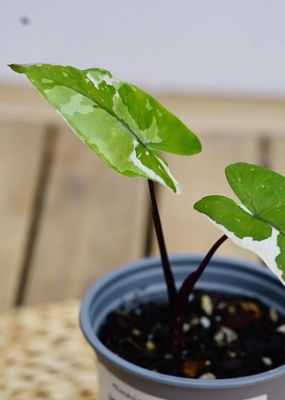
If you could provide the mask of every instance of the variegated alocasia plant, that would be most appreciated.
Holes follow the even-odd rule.
[[[232,200],[223,196],[208,196],[195,203],[194,208],[204,214],[220,228],[224,234],[211,248],[196,270],[189,274],[177,292],[172,270],[169,263],[152,181],[160,183],[169,188],[175,193],[179,193],[179,185],[171,174],[165,161],[159,151],[184,155],[200,153],[201,145],[198,138],[177,118],[168,111],[152,97],[132,84],[116,80],[110,72],[96,68],[81,70],[71,67],[42,64],[35,65],[10,65],[15,72],[24,73],[49,102],[62,116],[78,137],[109,167],[122,175],[143,177],[148,179],[154,223],[159,245],[164,273],[166,280],[174,327],[172,345],[172,352],[176,355],[180,354],[183,332],[182,327],[189,295],[215,252],[224,241],[230,238],[239,245],[255,252],[284,283],[285,279],[285,178],[275,172],[252,164],[238,163],[226,167],[227,180],[242,204],[237,204]]]
[[[226,167],[226,177],[232,189],[240,201],[240,206],[232,200],[226,197],[217,195],[204,197],[194,205],[194,208],[207,216],[216,225],[236,244],[257,254],[285,285],[285,178],[277,173],[265,168],[256,165],[245,163],[237,163]]]
[[[182,155],[192,155],[201,152],[201,145],[199,139],[176,117],[168,111],[152,97],[134,85],[115,79],[110,72],[97,68],[92,68],[80,70],[71,66],[65,66],[44,64],[26,65],[17,65],[13,64],[9,66],[16,72],[25,74],[33,84],[52,106],[58,111],[78,137],[109,167],[120,174],[131,177],[136,176],[143,177],[148,179],[155,228],[157,235],[168,292],[170,304],[175,304],[176,290],[173,274],[171,270],[165,244],[152,181],[157,182],[169,188],[177,194],[180,190],[179,185],[168,169],[167,163],[161,156],[160,151]]]

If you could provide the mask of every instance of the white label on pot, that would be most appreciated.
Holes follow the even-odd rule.
[[[268,400],[268,396],[266,395],[262,395],[260,396],[248,399],[245,400]]]
[[[125,383],[116,377],[106,368],[98,361],[98,370],[100,389],[100,400],[168,400],[161,397],[157,397],[143,392],[136,389]],[[268,400],[268,395],[262,395],[252,398],[244,399],[246,400]]]
[[[100,400],[166,400],[165,398],[153,396],[138,390],[125,383],[116,377],[111,373],[99,362],[98,365],[98,370],[100,390]]]

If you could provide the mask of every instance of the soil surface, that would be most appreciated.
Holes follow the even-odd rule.
[[[184,334],[183,349],[180,357],[172,357],[170,341],[171,333],[168,306],[161,302],[135,303],[131,309],[123,306],[108,315],[99,333],[100,340],[113,352],[125,359],[144,368],[165,374],[183,377],[206,379],[215,379],[241,377],[263,372],[279,366],[285,363],[285,318],[275,310],[252,298],[236,297],[228,295],[207,294],[202,292],[195,292],[189,304],[186,318],[183,327]]]

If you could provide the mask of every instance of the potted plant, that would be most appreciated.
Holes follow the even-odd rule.
[[[252,164],[236,163],[226,168],[226,176],[241,205],[224,196],[208,196],[198,201],[193,207],[206,216],[222,230],[223,234],[204,257],[185,255],[168,257],[165,244],[152,181],[160,183],[177,193],[179,186],[159,152],[163,151],[183,155],[200,153],[201,146],[198,138],[180,121],[150,96],[133,85],[118,81],[107,71],[95,68],[82,70],[71,67],[38,64],[33,65],[11,65],[12,69],[27,76],[35,86],[63,117],[76,134],[108,167],[125,176],[140,176],[148,180],[153,216],[161,257],[144,259],[114,271],[93,285],[84,298],[81,310],[81,326],[87,339],[97,353],[101,396],[102,400],[124,399],[149,400],[169,399],[174,400],[281,400],[285,391],[285,322],[284,311],[285,291],[282,285],[285,269],[285,178],[275,172]],[[227,238],[259,255],[272,271],[246,262],[212,256]]]

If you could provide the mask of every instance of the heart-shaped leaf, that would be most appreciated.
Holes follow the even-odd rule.
[[[25,74],[48,101],[63,117],[75,133],[88,147],[92,149],[105,164],[120,174],[127,176],[140,176],[161,183],[176,192],[180,190],[177,182],[172,176],[165,162],[157,151],[164,151],[184,155],[192,155],[201,151],[201,145],[197,137],[177,118],[169,112],[152,97],[135,86],[128,83],[119,81],[113,78],[111,73],[105,70],[95,68],[80,70],[70,66],[60,66],[44,64],[10,66],[14,71]]]
[[[252,251],[259,256],[278,277],[285,285],[285,178],[277,173],[265,168],[256,165],[244,163],[237,163],[226,167],[226,175],[229,183],[234,192],[240,200],[241,206],[237,205],[234,201],[222,196],[208,196],[203,198],[194,205],[195,209],[209,217],[223,232],[237,244],[242,247]]]

